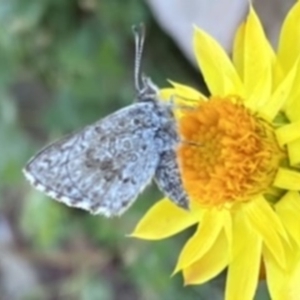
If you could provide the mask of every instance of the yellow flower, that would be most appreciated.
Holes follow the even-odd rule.
[[[199,224],[195,234],[188,240],[180,254],[174,273],[182,271],[185,284],[201,284],[216,276],[224,269],[228,267],[225,299],[253,299],[262,265],[265,269],[268,288],[272,299],[299,299],[300,291],[300,91],[300,67],[299,63],[300,45],[300,4],[298,1],[288,15],[283,25],[277,55],[273,51],[266,38],[259,19],[251,7],[246,20],[237,31],[234,43],[232,62],[215,40],[202,30],[195,28],[194,37],[194,49],[196,57],[210,92],[209,97],[187,86],[172,82],[173,88],[161,90],[162,97],[168,98],[172,95],[178,96],[178,101],[184,101],[189,105],[193,102],[193,109],[181,110],[178,114],[178,122],[182,140],[178,153],[184,185],[191,199],[191,210],[187,212],[177,207],[167,199],[163,199],[153,206],[138,224],[132,236],[153,240],[166,238],[194,224]]]

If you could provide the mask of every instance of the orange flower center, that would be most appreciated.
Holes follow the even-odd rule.
[[[252,113],[242,104],[241,100],[234,97],[227,98],[212,98],[207,102],[202,103],[197,108],[187,111],[179,121],[179,126],[182,142],[178,150],[179,159],[181,163],[183,181],[186,189],[191,198],[203,205],[221,205],[250,200],[253,195],[266,192],[271,185],[283,153],[277,143],[272,125]]]

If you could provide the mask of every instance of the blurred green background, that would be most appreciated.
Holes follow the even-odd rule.
[[[126,214],[119,218],[109,219],[66,207],[37,192],[24,180],[21,170],[25,163],[38,149],[66,133],[80,128],[132,102],[134,97],[133,76],[134,43],[130,25],[145,22],[147,30],[146,48],[144,69],[160,87],[167,86],[167,78],[187,83],[195,87],[201,86],[200,75],[187,61],[169,38],[161,31],[144,2],[136,0],[120,1],[74,0],[2,0],[0,6],[0,188],[0,299],[40,299],[129,300],[223,299],[224,275],[205,285],[193,287],[183,287],[181,274],[169,279],[181,248],[193,229],[170,239],[158,242],[147,242],[126,237],[146,211],[162,195],[154,188],[149,188]]]

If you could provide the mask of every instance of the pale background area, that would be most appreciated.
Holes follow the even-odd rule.
[[[235,31],[237,27],[246,15],[248,10],[248,1],[244,0],[201,0],[203,1],[195,0],[184,1],[180,0],[147,0],[148,3],[157,20],[162,27],[174,40],[179,47],[191,62],[195,64],[191,40],[193,32],[193,28],[190,24],[194,24],[207,31],[219,41],[228,52],[230,52]],[[259,14],[265,27],[267,35],[274,46],[277,44],[278,35],[282,21],[287,12],[294,2],[293,0],[257,0],[253,2],[255,8]]]

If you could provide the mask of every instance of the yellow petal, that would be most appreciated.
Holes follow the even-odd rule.
[[[300,94],[300,87],[299,83],[300,79],[300,73],[299,58],[297,59],[295,63],[293,67],[293,68],[297,68],[295,78],[288,97],[288,101],[286,103],[284,107],[284,111],[289,120],[293,122],[300,120],[300,100],[299,102]]]
[[[242,81],[244,78],[244,55],[245,47],[244,39],[245,29],[245,22],[243,22],[239,27],[236,32],[234,39],[233,46],[233,50],[232,59],[236,69]]]
[[[300,120],[296,122],[295,122],[282,126],[275,131],[276,136],[279,143],[282,146],[288,143],[296,140],[300,138]]]
[[[262,195],[257,196],[244,206],[244,210],[247,217],[252,227],[262,239],[263,242],[273,255],[280,265],[284,266],[286,262],[285,254],[282,242],[283,239],[288,240],[288,238],[284,228],[279,218]]]
[[[260,266],[261,257],[262,239],[251,227],[244,216],[241,214],[233,220],[233,235],[232,254],[232,258],[229,264],[226,287],[226,293],[225,300],[239,300],[241,299],[246,300],[253,300],[256,288]]]
[[[271,92],[272,72],[271,73],[272,65],[272,59],[270,51],[270,46],[266,38],[260,21],[252,7],[251,6],[244,28],[244,47],[243,60],[244,68],[243,80],[245,87],[245,92],[246,100],[245,105],[256,111],[258,107],[264,104],[266,100],[270,97]]]
[[[264,248],[263,252],[264,261],[266,268],[268,289],[273,300],[280,300],[284,299],[293,300],[298,300],[300,293],[300,253],[298,247],[285,247],[287,252],[288,263],[288,267],[284,269],[278,265],[273,256],[268,249]]]
[[[170,83],[175,87],[173,88],[165,88],[160,90],[159,95],[160,99],[172,102],[175,104],[172,107],[175,113],[175,115],[178,119],[183,115],[184,115],[185,110],[197,105],[203,101],[207,101],[207,98],[203,94],[192,88],[187,86],[170,81]]]
[[[294,83],[291,88],[286,105],[284,107],[284,111],[286,115],[290,121],[296,121],[300,120],[300,100],[299,102],[300,94],[300,84],[299,86],[300,76],[299,57],[300,56],[294,58],[292,59],[294,60],[286,62],[289,64],[293,61],[293,65],[290,66],[289,69],[286,69],[285,73],[288,73],[288,71],[296,67],[297,69],[295,77]],[[295,41],[295,43],[299,44],[300,38],[297,38],[293,37],[293,41]],[[288,61],[291,57],[288,53]],[[300,32],[299,32],[297,36],[300,37]],[[299,56],[299,51],[297,49],[297,53]],[[300,23],[298,19],[298,23],[300,27]],[[299,30],[297,27],[296,31],[300,31]],[[292,49],[293,51],[294,49],[294,45]],[[299,3],[298,6],[298,11],[299,9]]]
[[[300,30],[299,32],[300,24],[300,5],[298,0],[293,7],[289,12],[282,26],[279,40],[278,55],[279,60],[286,72],[289,70],[296,61],[299,55],[300,51]]]
[[[230,246],[232,243],[232,227],[233,229],[232,222],[232,217],[230,211],[227,211],[227,213],[224,212],[223,214],[224,222],[224,226],[225,234],[229,244]],[[229,250],[231,250],[230,248]]]
[[[235,95],[240,95],[243,99],[244,93],[243,85],[240,78],[231,61],[226,53],[220,45],[210,36],[202,30],[198,28],[195,28],[194,35],[194,50],[200,68],[203,74],[206,83],[210,91],[213,95],[225,96],[234,94]]]
[[[173,88],[164,88],[159,90],[159,98],[163,100],[170,101],[176,94],[176,90]]]
[[[299,84],[294,84],[290,93],[289,98],[289,102],[284,110],[286,115],[290,121],[296,121],[300,120],[300,100],[299,102],[300,94],[300,90],[299,92],[300,87]],[[299,83],[300,81],[300,70],[298,70],[298,73],[295,80],[295,83]]]
[[[300,196],[298,192],[293,191],[289,191],[278,201],[275,207],[278,215],[280,218],[290,236],[293,238],[294,242],[298,244],[299,250],[300,248]]]
[[[209,251],[212,246],[215,242],[221,231],[224,227],[224,220],[226,220],[225,214],[226,216],[229,212],[225,210],[219,210],[213,209],[211,210],[207,210],[203,213],[202,220],[194,236],[190,238],[184,247],[179,257],[177,264],[175,268],[174,274],[183,269],[189,266],[202,257],[205,253]]]
[[[192,284],[201,284],[208,281],[218,275],[221,271],[225,269],[225,268],[228,263],[228,242],[226,236],[223,231],[222,231],[209,251],[199,260],[193,264],[183,270],[184,281],[185,285]]]
[[[199,222],[199,214],[195,215],[195,214],[184,210],[178,207],[169,200],[165,198],[159,201],[150,208],[146,214],[140,221],[136,227],[134,231],[130,236],[139,238],[143,239],[154,240],[162,239],[173,235],[177,233],[198,222]]]
[[[178,96],[181,97],[188,102],[190,101],[188,100],[202,101],[206,101],[208,100],[206,96],[200,92],[195,89],[185,85],[169,80],[169,81],[173,86]]]
[[[281,168],[279,168],[274,181],[273,185],[279,188],[295,191],[300,191],[300,172],[295,171],[287,169]]]
[[[289,158],[291,167],[292,166],[299,166],[300,164],[300,139],[297,140],[292,142],[287,145]]]
[[[298,60],[291,69],[286,76],[278,86],[270,98],[269,97],[263,106],[258,109],[258,111],[261,115],[263,117],[268,121],[272,121],[278,113],[288,102],[290,93],[294,83],[295,77],[297,73],[299,66],[299,60]]]

